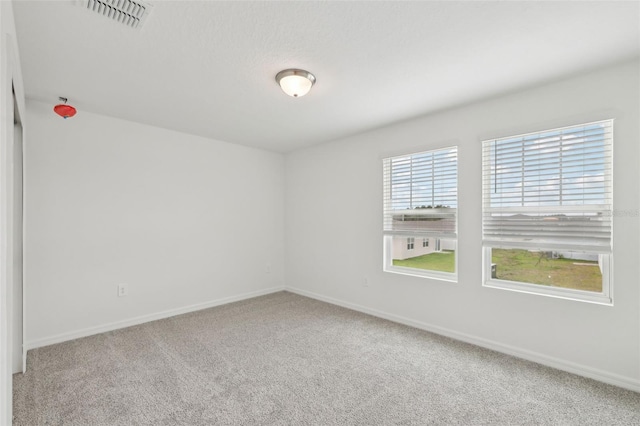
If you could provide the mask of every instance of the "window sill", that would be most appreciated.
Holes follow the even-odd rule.
[[[456,273],[452,273],[433,271],[414,269],[416,268],[407,268],[395,266],[388,266],[383,269],[384,272],[397,274],[411,276],[421,278],[426,278],[436,280],[449,282],[456,283],[458,282],[458,278]]]
[[[547,286],[503,280],[493,279],[489,279],[484,282],[483,287],[486,287],[505,290],[550,297],[582,302],[604,305],[609,306],[613,306],[613,302],[611,297],[603,293],[599,293],[563,288]]]

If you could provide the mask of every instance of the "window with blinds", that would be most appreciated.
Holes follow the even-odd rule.
[[[592,279],[602,282],[604,257],[612,253],[612,164],[613,120],[601,121],[522,135],[483,141],[483,246],[501,255],[507,255],[517,249],[520,257],[539,257],[535,267],[549,266],[549,260],[564,260],[569,256],[576,261],[576,275],[569,269],[565,278],[553,280],[552,274],[524,281],[515,273],[515,280],[578,290],[603,291],[602,285],[569,282],[581,271],[577,266],[599,265],[601,275],[595,274]],[[494,275],[500,278],[501,265],[492,260]],[[510,259],[502,259],[506,267]]]
[[[383,194],[384,198],[383,215],[383,233],[385,237],[385,271],[400,272],[428,271],[437,274],[455,274],[455,256],[457,233],[457,146],[438,150],[387,158],[383,159]],[[404,244],[410,238],[412,242],[417,238],[423,241],[422,245]],[[429,244],[430,239],[434,240],[434,244]]]

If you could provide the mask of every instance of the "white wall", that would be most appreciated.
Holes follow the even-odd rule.
[[[65,120],[52,113],[53,105],[30,101],[26,104],[29,123],[26,151],[25,185],[26,197],[26,294],[28,302],[26,329],[28,347],[35,347],[179,312],[185,307],[229,300],[249,294],[255,295],[283,285],[283,259],[284,159],[282,155],[80,111],[74,118]],[[117,297],[117,283],[129,284],[129,296]]]
[[[512,94],[426,116],[352,137],[294,152],[286,156],[286,266],[286,286],[302,293],[384,316],[630,388],[640,390],[640,326],[638,182],[640,91],[638,62],[630,62]],[[616,214],[614,225],[614,307],[482,287],[481,214],[481,140],[615,117],[614,199]],[[382,272],[382,157],[406,152],[430,150],[456,144],[459,148],[459,202],[458,283],[453,283]],[[358,211],[353,221],[344,220],[346,211]],[[344,241],[358,241],[358,251]]]

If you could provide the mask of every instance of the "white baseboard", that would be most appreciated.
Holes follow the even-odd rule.
[[[97,334],[124,328],[148,322],[196,311],[243,300],[252,298],[285,290],[285,287],[280,286],[237,295],[214,300],[151,314],[136,317],[124,320],[64,333],[48,337],[25,342],[24,347],[24,352],[33,349]]]
[[[350,309],[395,322],[406,325],[465,342],[547,366],[637,392],[640,392],[640,380],[630,378],[546,355],[536,352],[520,348],[445,328],[414,320],[352,303],[343,301],[301,289],[286,287],[286,291]]]

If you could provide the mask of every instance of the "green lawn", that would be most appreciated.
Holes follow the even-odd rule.
[[[584,290],[598,292],[602,292],[602,277],[597,262],[571,259],[551,259],[540,255],[540,253],[514,249],[492,249],[492,261],[497,267],[497,278],[505,280]],[[427,270],[447,272],[454,272],[455,256],[453,251],[443,251],[410,258],[403,260],[393,259],[393,265]]]
[[[455,272],[455,255],[453,251],[442,251],[406,259],[403,260],[393,259],[393,265],[427,270],[447,272]]]
[[[550,259],[538,253],[525,250],[509,249],[492,249],[492,263],[497,264],[497,278],[507,280],[532,283],[551,286],[598,292],[602,292],[602,276],[597,262],[571,259]]]

